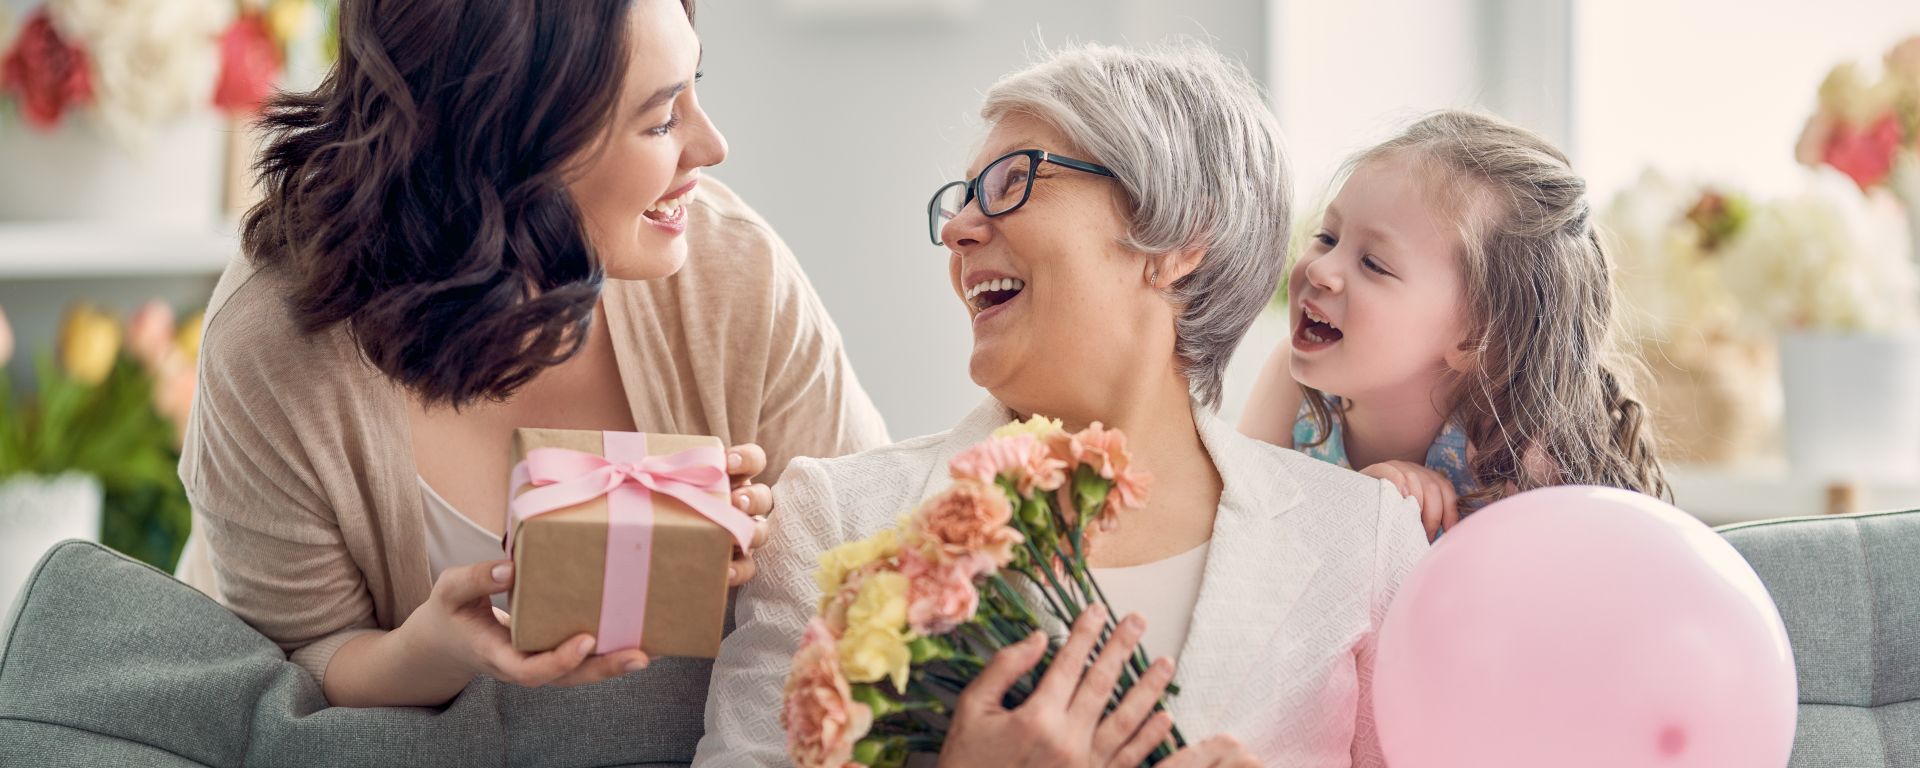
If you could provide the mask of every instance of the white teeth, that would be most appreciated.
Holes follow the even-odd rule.
[[[1024,289],[1025,285],[1024,281],[1016,278],[1003,278],[981,282],[968,289],[965,294],[965,298],[969,301],[986,291],[995,291],[1018,290]]]
[[[648,212],[664,214],[670,217],[676,214],[682,205],[682,198],[674,198],[659,201],[649,207]]]
[[[1310,308],[1303,308],[1303,312],[1306,318],[1311,321],[1324,324],[1335,329],[1339,327],[1324,316],[1314,311]]]

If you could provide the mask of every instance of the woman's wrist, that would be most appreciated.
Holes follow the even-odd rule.
[[[323,692],[331,705],[350,707],[401,706],[440,706],[459,694],[474,675],[447,664],[448,655],[432,646],[417,623],[403,622],[400,628],[356,638],[340,648],[329,662]]]
[[[439,627],[428,626],[423,622],[405,621],[386,638],[393,642],[393,670],[425,694],[431,692],[437,695],[444,691],[441,704],[458,694],[478,673],[460,655],[445,647],[446,638]]]

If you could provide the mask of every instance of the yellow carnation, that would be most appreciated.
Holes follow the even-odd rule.
[[[1025,421],[1014,421],[993,431],[989,437],[996,439],[1026,435],[1031,435],[1038,441],[1044,441],[1048,436],[1065,431],[1061,421],[1035,414]]]
[[[816,582],[823,594],[829,596],[837,590],[847,574],[856,571],[877,560],[893,556],[899,549],[898,532],[893,529],[887,529],[867,539],[843,544],[819,555],[820,568],[816,573]]]
[[[904,691],[911,658],[905,627],[907,621],[909,580],[898,572],[885,571],[869,575],[862,584],[859,593],[847,610],[847,627],[840,644],[841,660],[850,682],[873,682],[885,677],[891,678],[897,690]]]

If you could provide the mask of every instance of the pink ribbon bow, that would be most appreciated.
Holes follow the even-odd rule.
[[[742,552],[749,550],[755,525],[752,518],[726,502],[727,479],[720,449],[695,448],[664,456],[648,456],[644,433],[604,432],[605,456],[558,448],[534,449],[512,472],[512,489],[532,483],[535,487],[511,500],[505,547],[512,554],[512,531],[520,522],[539,515],[572,507],[605,495],[608,499],[609,523],[599,628],[595,638],[597,655],[639,646],[644,627],[654,518],[652,493],[667,494],[728,531]]]

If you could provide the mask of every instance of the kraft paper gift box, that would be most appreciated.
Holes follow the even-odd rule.
[[[513,487],[506,542],[516,570],[509,608],[512,645],[522,652],[546,651],[583,632],[596,636],[596,655],[637,647],[652,656],[714,658],[719,648],[726,610],[728,568],[736,546],[744,549],[750,541],[754,521],[729,503],[723,444],[715,437],[543,429],[517,429],[513,439]]]

